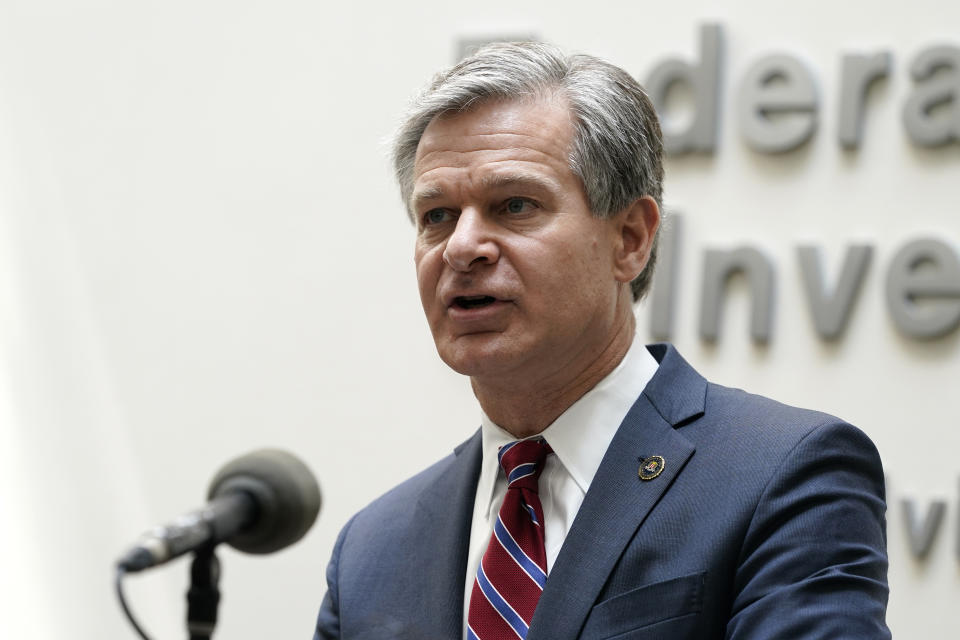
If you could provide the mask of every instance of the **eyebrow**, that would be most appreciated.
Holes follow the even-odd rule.
[[[491,189],[517,187],[523,187],[543,191],[554,191],[559,190],[559,185],[554,181],[538,174],[519,172],[485,175],[480,181],[481,187]],[[443,188],[437,185],[431,185],[414,192],[411,198],[411,202],[414,208],[424,203],[442,199],[445,194]]]
[[[411,203],[415,209],[418,204],[440,199],[443,197],[444,192],[442,188],[436,185],[432,185],[417,191],[415,191],[411,197]]]

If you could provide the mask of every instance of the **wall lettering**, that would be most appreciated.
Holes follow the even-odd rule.
[[[715,153],[720,123],[720,109],[725,60],[723,26],[717,23],[702,25],[699,32],[699,59],[693,63],[672,57],[655,65],[646,78],[645,86],[664,124],[665,149],[668,154]],[[741,136],[750,147],[761,153],[783,153],[801,146],[815,134],[819,110],[817,74],[793,54],[778,52],[761,57],[750,64],[739,85],[736,103]],[[960,47],[942,44],[922,49],[910,63],[909,74],[915,84],[903,107],[903,124],[912,142],[919,146],[932,147],[960,142]],[[869,87],[889,76],[895,62],[889,50],[870,53],[847,53],[840,58],[841,82],[837,104],[839,117],[836,135],[839,145],[846,149],[858,149],[862,141]],[[693,96],[693,115],[686,127],[673,126],[669,106],[670,91],[684,84]]]
[[[890,317],[897,329],[909,338],[925,340],[943,337],[960,328],[960,258],[951,246],[940,240],[925,238],[910,241],[898,249],[887,267],[885,293]],[[761,249],[753,246],[739,246],[729,249],[711,247],[703,250],[698,333],[703,341],[714,342],[720,338],[722,314],[730,278],[742,276],[747,281],[751,305],[749,328],[751,339],[758,344],[766,344],[773,334],[776,270],[774,264]],[[804,287],[806,305],[816,334],[825,341],[835,340],[843,334],[855,310],[869,271],[874,250],[869,244],[855,244],[847,247],[842,265],[831,286],[827,285],[821,264],[820,248],[815,245],[796,246],[797,264]],[[680,258],[683,252],[683,216],[672,212],[662,233],[658,269],[649,301],[650,313],[649,331],[654,340],[673,340]]]

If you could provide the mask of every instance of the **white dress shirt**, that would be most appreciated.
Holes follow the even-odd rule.
[[[555,451],[547,459],[539,481],[539,493],[543,507],[548,575],[606,451],[622,421],[657,369],[658,364],[635,334],[631,347],[615,369],[571,406],[540,434]],[[492,533],[493,526],[507,489],[506,480],[499,465],[497,454],[500,447],[516,439],[481,412],[482,460],[473,511],[464,595],[463,633],[465,638],[470,599],[477,570]]]

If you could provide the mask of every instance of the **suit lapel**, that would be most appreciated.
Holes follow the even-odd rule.
[[[673,483],[694,451],[694,446],[675,428],[703,414],[706,383],[672,348],[657,345],[650,350],[660,362],[660,367],[619,428],[602,461],[551,571],[533,619],[528,640],[562,640],[576,638],[609,575],[622,553],[657,502]],[[654,455],[661,456],[665,462],[663,470],[656,478],[646,481],[640,479],[638,472],[641,460]]]
[[[423,573],[422,589],[411,590],[410,611],[416,612],[415,632],[408,637],[459,640],[462,636],[463,599],[467,557],[473,508],[481,460],[481,438],[479,432],[455,450],[455,458],[443,475],[424,492],[417,506],[418,530],[431,532],[421,537],[416,548],[411,550],[410,570]]]

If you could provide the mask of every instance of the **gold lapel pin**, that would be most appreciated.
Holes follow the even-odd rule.
[[[638,475],[641,480],[652,480],[661,474],[665,466],[665,461],[663,457],[658,455],[654,455],[643,460],[640,465]]]

